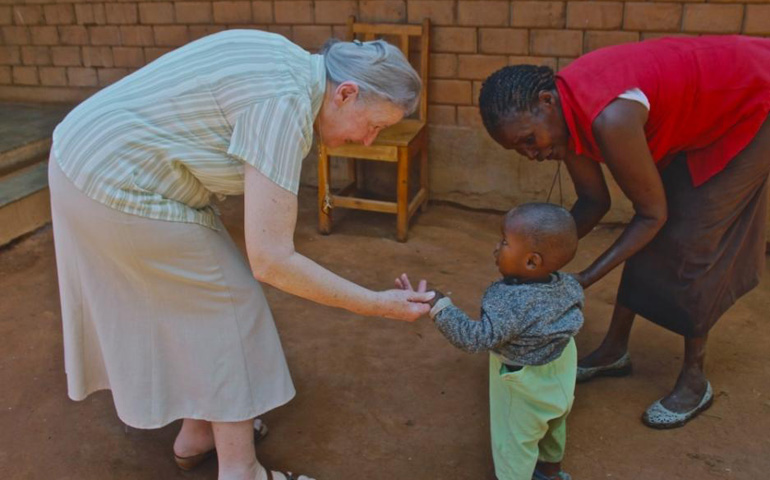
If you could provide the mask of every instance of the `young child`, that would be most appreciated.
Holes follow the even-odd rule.
[[[430,315],[442,334],[455,346],[468,352],[490,351],[490,412],[493,459],[498,480],[567,480],[571,477],[561,470],[566,438],[566,418],[573,403],[577,361],[574,336],[582,325],[583,289],[574,277],[557,271],[574,257],[578,242],[576,226],[569,212],[562,207],[545,203],[529,203],[512,209],[502,220],[502,238],[494,252],[496,263],[503,278],[491,284],[483,296],[480,321],[474,321],[437,291]],[[402,288],[411,289],[408,278],[404,275],[395,283]]]

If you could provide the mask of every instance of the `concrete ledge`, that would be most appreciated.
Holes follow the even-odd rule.
[[[42,162],[0,179],[0,247],[25,234],[34,231],[51,221],[50,198],[47,180],[47,162]]]

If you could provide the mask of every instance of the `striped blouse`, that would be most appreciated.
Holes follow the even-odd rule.
[[[205,37],[169,53],[94,95],[74,109],[54,130],[53,152],[62,170],[73,183],[90,198],[123,212],[160,220],[197,223],[216,230],[215,212],[211,204],[212,195],[238,195],[244,192],[244,162],[253,166],[282,188],[297,194],[302,161],[311,148],[314,120],[321,108],[326,84],[326,76],[322,55],[312,55],[279,35],[253,30],[230,30]]]

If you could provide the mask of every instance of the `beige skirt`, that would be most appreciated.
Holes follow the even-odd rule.
[[[79,401],[96,390],[111,389],[117,412],[123,422],[137,428],[157,428],[181,418],[228,422],[250,419],[289,401],[295,393],[275,324],[260,284],[253,277],[247,262],[225,230],[215,231],[196,224],[159,221],[126,214],[98,203],[80,192],[66,177],[51,156],[49,171],[54,237],[62,311],[65,361],[69,397]]]

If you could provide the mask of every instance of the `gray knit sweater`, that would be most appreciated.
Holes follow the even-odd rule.
[[[494,282],[485,292],[482,301],[480,321],[475,321],[454,305],[446,297],[439,300],[431,312],[437,326],[444,336],[455,346],[468,352],[491,351],[501,356],[504,363],[515,365],[542,365],[558,358],[571,337],[575,335],[583,324],[582,310],[584,303],[583,289],[573,276],[558,272],[551,275],[550,283],[534,283],[520,284],[505,279]]]

